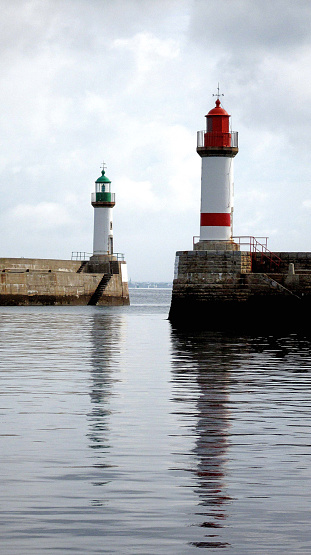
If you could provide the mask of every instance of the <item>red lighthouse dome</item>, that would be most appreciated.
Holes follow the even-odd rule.
[[[216,105],[216,107],[210,110],[206,116],[206,117],[213,116],[225,116],[230,117],[230,116],[220,105],[221,103],[219,99],[217,99],[215,103]]]
[[[207,113],[206,117],[207,123],[206,132],[204,138],[204,147],[231,147],[231,135],[229,132],[229,121],[230,115],[219,105],[221,104],[219,98],[216,101],[216,106]]]

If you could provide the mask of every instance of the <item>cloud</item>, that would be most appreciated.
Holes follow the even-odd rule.
[[[196,132],[205,126],[204,116],[214,104],[213,94],[219,81],[224,106],[232,115],[233,129],[239,132],[240,151],[235,160],[235,235],[270,232],[277,250],[281,244],[290,250],[308,250],[310,193],[309,181],[311,140],[309,131],[311,88],[310,69],[311,65],[310,2],[233,0],[160,0],[156,2],[119,0],[100,2],[96,0],[45,0],[0,0],[1,13],[0,32],[0,149],[1,231],[0,256],[53,256],[66,259],[73,250],[90,251],[92,247],[93,217],[90,195],[104,158],[117,200],[114,212],[116,245],[119,251],[125,253],[132,279],[164,279],[171,274],[175,250],[191,248],[192,236],[198,233],[200,202],[200,159],[196,152]]]
[[[60,204],[54,203],[41,202],[36,205],[24,204],[19,204],[10,211],[9,215],[12,225],[18,225],[26,230],[41,231],[45,231],[57,228],[61,228],[75,224],[66,207]]]
[[[125,209],[134,213],[142,210],[157,211],[161,208],[161,199],[157,197],[152,188],[152,184],[148,181],[136,182],[125,176],[121,176],[116,182],[116,186],[118,190],[118,196],[122,198],[122,204],[127,208]]]
[[[176,40],[170,38],[162,40],[150,33],[139,33],[132,37],[125,39],[117,39],[112,43],[111,48],[130,52],[134,57],[137,71],[140,73],[148,73],[154,70],[166,60],[177,58],[180,52],[179,46]]]
[[[255,3],[250,0],[226,0],[222,2],[211,0],[207,3],[203,0],[198,0],[192,4],[192,15],[190,27],[191,39],[212,47],[213,51],[222,48],[227,54],[231,60],[238,54],[238,59],[252,58],[255,63],[266,53],[277,52],[285,57],[291,49],[310,43],[310,24],[311,8],[309,0],[301,0],[298,5],[289,0],[275,0],[271,2],[267,0],[261,0]]]

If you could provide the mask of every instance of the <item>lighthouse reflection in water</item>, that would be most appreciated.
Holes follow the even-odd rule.
[[[2,478],[2,523],[0,534],[2,553],[23,555],[91,554],[186,555],[201,549],[214,553],[220,549],[234,555],[311,553],[310,525],[311,483],[310,455],[311,345],[309,338],[295,335],[254,337],[237,333],[188,331],[176,331],[167,319],[171,292],[167,290],[138,290],[131,290],[131,307],[1,307],[0,328],[1,411],[2,421],[0,469]]]
[[[190,452],[189,467],[185,466],[184,470],[192,474],[194,491],[199,497],[196,513],[197,525],[206,529],[205,538],[192,543],[198,547],[224,547],[229,545],[218,540],[219,536],[216,529],[223,528],[227,517],[226,506],[231,499],[228,490],[225,477],[226,471],[228,435],[230,426],[229,413],[229,398],[228,385],[230,365],[230,357],[219,339],[208,336],[208,342],[206,335],[198,332],[194,335],[188,333],[180,334],[172,332],[173,356],[173,401],[177,403],[176,413],[180,416],[182,429],[185,425],[194,438],[194,445]]]

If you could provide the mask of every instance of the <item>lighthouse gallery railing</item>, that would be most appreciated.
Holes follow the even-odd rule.
[[[92,203],[100,201],[101,202],[115,203],[115,193],[107,192],[94,192],[92,193],[91,194],[91,201]]]
[[[202,148],[206,145],[205,134],[209,135],[208,136],[208,146],[219,146],[219,139],[222,139],[227,136],[229,141],[224,141],[231,147],[238,148],[238,132],[234,131],[230,133],[221,133],[213,132],[207,133],[203,130],[197,132],[197,147]]]

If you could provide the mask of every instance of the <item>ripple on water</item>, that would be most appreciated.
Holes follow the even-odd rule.
[[[3,552],[17,555],[53,553],[131,553],[148,555],[193,553],[195,549],[226,550],[235,555],[274,553],[310,553],[309,521],[310,507],[310,343],[308,338],[295,335],[262,337],[208,332],[176,332],[167,321],[170,291],[133,291],[131,307],[4,307],[0,309],[1,445],[2,504],[0,537]]]

